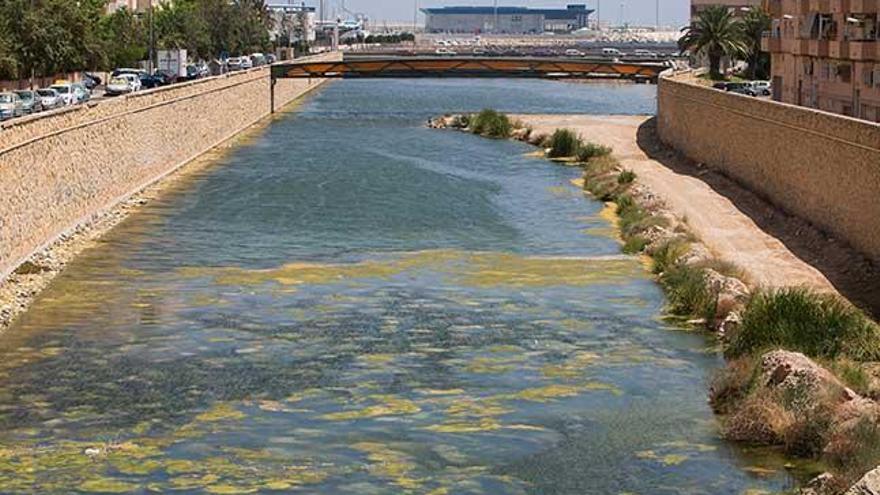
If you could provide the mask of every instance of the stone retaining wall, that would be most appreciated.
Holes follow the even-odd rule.
[[[145,92],[100,103],[27,118],[5,124],[0,131],[0,280],[6,276],[27,257],[66,231],[104,211],[269,114],[269,71],[263,68]],[[315,88],[322,81],[278,80],[275,89],[275,104],[279,108]]]
[[[658,132],[663,141],[693,159],[723,172],[783,209],[808,221],[848,244],[880,263],[880,125],[805,108],[723,92],[673,77],[660,79],[658,91]]]

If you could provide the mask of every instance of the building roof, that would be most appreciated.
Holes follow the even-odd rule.
[[[580,15],[593,13],[593,9],[587,9],[586,5],[580,4],[570,5],[564,9],[535,9],[523,7],[513,7],[499,6],[496,12],[500,15],[543,15],[548,19],[573,19]],[[489,6],[454,6],[452,7],[430,8],[421,9],[422,13],[436,15],[493,15],[496,11],[495,7]]]

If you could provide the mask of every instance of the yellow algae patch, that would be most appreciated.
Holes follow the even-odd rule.
[[[504,415],[513,411],[504,407],[494,400],[465,398],[460,398],[446,409],[446,413],[451,416],[487,417]]]
[[[492,374],[505,373],[513,370],[514,368],[510,359],[487,357],[479,357],[474,359],[467,365],[466,370],[472,373],[487,374]]]
[[[571,187],[565,186],[551,186],[547,188],[550,193],[554,196],[559,197],[567,197],[572,195],[576,192]]]
[[[556,398],[577,396],[581,391],[580,387],[555,384],[542,387],[526,389],[516,393],[504,396],[505,398],[541,402],[545,402]]]
[[[415,414],[421,411],[417,404],[409,400],[390,395],[371,395],[369,399],[380,404],[369,406],[363,409],[324,414],[320,418],[326,420],[337,421],[341,421],[388,416]]]
[[[581,376],[587,367],[593,364],[599,359],[599,355],[591,352],[578,352],[571,358],[560,364],[546,365],[540,370],[544,376],[550,378],[573,378]]]
[[[217,485],[210,485],[205,488],[206,492],[214,494],[228,495],[256,493],[259,488],[249,487],[244,487],[235,485],[223,484]]]
[[[372,463],[369,468],[371,474],[387,478],[399,486],[406,489],[416,489],[421,486],[422,480],[415,478],[411,474],[417,467],[406,454],[389,449],[387,445],[377,443],[363,442],[352,445],[353,448],[367,454],[367,459]]]
[[[230,420],[240,420],[246,417],[246,415],[229,404],[221,403],[216,405],[209,410],[196,416],[195,420],[199,422],[216,422]]]
[[[465,389],[420,389],[416,391],[421,394],[433,396],[459,395],[465,393]]]
[[[359,359],[368,363],[373,364],[387,364],[394,360],[396,356],[393,354],[367,354],[359,357]]]
[[[319,395],[323,392],[321,389],[313,388],[311,389],[307,389],[300,392],[293,393],[285,399],[286,402],[293,403],[299,402],[304,400],[313,398]]]
[[[82,483],[78,487],[80,491],[99,493],[128,493],[136,490],[140,488],[139,485],[111,479],[107,478],[90,479]]]
[[[273,282],[284,285],[325,284],[357,279],[374,278],[386,279],[409,270],[444,267],[458,283],[479,287],[502,285],[526,286],[579,285],[608,282],[628,278],[641,273],[636,264],[625,258],[596,258],[592,259],[525,257],[508,253],[474,253],[446,250],[437,250],[413,253],[389,260],[372,260],[349,264],[329,264],[293,263],[266,270],[251,270],[235,267],[207,268],[184,268],[179,270],[180,275],[186,277],[212,277],[217,283],[227,285],[257,285]]]
[[[750,466],[742,469],[751,474],[763,477],[768,477],[774,475],[779,472],[777,470],[765,468],[757,466]]]
[[[475,433],[499,430],[503,427],[500,422],[493,418],[480,418],[479,420],[467,421],[451,421],[425,427],[423,429],[430,431],[441,433]]]
[[[569,180],[571,181],[569,182],[574,186],[582,190],[583,190],[586,184],[586,182],[584,178],[577,178]]]
[[[524,287],[542,287],[558,285],[566,285],[581,286],[626,280],[642,274],[640,268],[629,259],[617,257],[601,258],[561,258],[525,257],[512,254],[490,253],[472,255],[470,271],[462,276],[459,282],[464,285],[479,287],[505,286]]]

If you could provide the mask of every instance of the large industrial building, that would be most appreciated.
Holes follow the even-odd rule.
[[[587,27],[590,14],[594,11],[589,9],[583,4],[575,4],[563,9],[539,9],[516,7],[450,7],[421,9],[426,17],[426,31],[432,33],[486,33],[509,34],[533,34],[547,32],[568,32]]]

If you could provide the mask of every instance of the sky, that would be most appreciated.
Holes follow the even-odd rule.
[[[656,0],[498,0],[498,4],[506,6],[541,7],[560,8],[569,3],[587,3],[589,8],[596,9],[597,2],[601,2],[601,20],[617,23],[621,16],[621,5],[623,13],[623,20],[632,24],[642,24],[651,25],[655,24]],[[491,5],[494,0],[324,0],[328,14],[334,5],[340,5],[345,1],[346,8],[350,11],[366,14],[371,20],[412,20],[416,1],[420,7],[464,6]],[[660,6],[661,24],[679,26],[685,24],[689,14],[690,0],[659,0]],[[319,0],[308,0],[309,4],[316,5]]]

